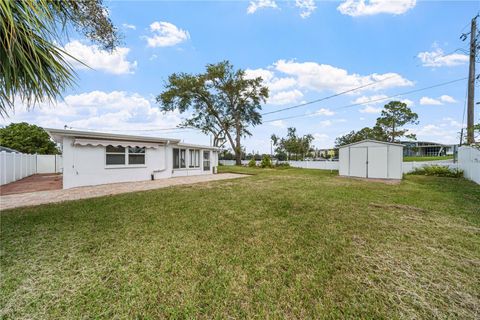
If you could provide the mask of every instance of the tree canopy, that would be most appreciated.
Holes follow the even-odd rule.
[[[342,136],[336,138],[335,142],[335,146],[338,147],[368,139],[376,140],[381,141],[388,141],[388,137],[387,135],[380,126],[377,125],[372,128],[368,127],[365,127],[358,131],[352,131]]]
[[[409,108],[406,103],[398,101],[392,101],[385,105],[381,113],[381,115],[377,120],[376,125],[382,128],[388,138],[388,142],[394,142],[399,140],[399,138],[404,137],[411,139],[416,139],[416,136],[413,134],[407,134],[408,130],[406,129],[402,129],[402,127],[408,124],[418,124],[418,115]]]
[[[296,128],[291,127],[287,129],[287,136],[283,138],[278,137],[274,133],[271,137],[274,146],[276,147],[275,150],[277,158],[283,158],[283,155],[286,154],[288,159],[302,160],[313,150],[312,145],[314,138],[312,134],[307,134],[302,136],[298,136],[297,133]]]
[[[241,138],[252,135],[247,127],[261,124],[261,106],[268,97],[268,88],[264,85],[261,77],[250,79],[245,76],[245,71],[240,69],[236,70],[228,60],[215,64],[208,64],[204,73],[197,74],[175,73],[169,76],[165,90],[157,97],[157,101],[160,105],[161,110],[166,111],[178,110],[180,113],[191,112],[191,116],[179,126],[196,128],[207,134],[212,134],[214,138],[214,146],[222,146],[225,140],[229,142],[235,154],[236,164],[241,165]]]
[[[409,139],[416,139],[415,134],[407,134],[408,130],[402,128],[407,124],[418,124],[418,115],[409,108],[405,103],[398,101],[392,101],[385,105],[381,113],[380,117],[377,118],[375,126],[371,127],[365,127],[358,131],[352,131],[347,134],[336,138],[335,145],[337,147],[361,141],[367,139],[390,142],[397,142],[401,137],[405,137]]]
[[[47,0],[29,0],[15,1],[0,1],[0,115],[4,117],[8,115],[8,110],[13,110],[15,99],[19,99],[29,107],[33,107],[37,102],[57,100],[66,88],[73,85],[76,74],[72,67],[66,60],[67,53],[63,51],[60,45],[67,35],[70,26],[105,49],[112,50],[118,45],[120,36],[108,16],[108,12],[100,0],[65,0],[61,1]]]
[[[3,128],[0,128],[0,145],[6,147],[11,148],[23,153],[36,154],[58,154],[59,152],[54,142],[50,138],[47,132],[42,128],[35,125],[31,125],[25,122],[20,123],[13,123]]]

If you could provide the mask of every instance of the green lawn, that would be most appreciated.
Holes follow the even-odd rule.
[[[479,319],[480,312],[480,187],[464,179],[409,176],[399,185],[345,179],[327,171],[294,169],[257,169],[222,167],[222,171],[234,171],[254,174],[247,178],[163,189],[7,211],[1,213],[1,275],[0,298],[1,318],[57,319],[94,318],[180,319],[273,318],[361,318],[366,319],[425,318]]]
[[[428,161],[445,160],[449,160],[453,159],[453,155],[449,155],[445,156],[426,156],[422,157],[420,156],[416,156],[404,157],[403,160],[405,162],[411,162],[415,161],[417,162]]]

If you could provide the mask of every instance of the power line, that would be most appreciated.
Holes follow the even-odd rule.
[[[396,76],[391,76],[381,80],[376,81],[357,87],[348,90],[335,94],[325,97],[314,100],[296,105],[289,107],[284,108],[273,111],[262,113],[262,116],[265,115],[276,113],[301,107],[315,103],[330,99],[339,96],[343,95],[347,93],[351,92],[380,83],[393,78],[397,76],[395,75]]]
[[[457,82],[468,79],[466,77],[461,78],[437,84],[422,88],[408,91],[400,93],[390,96],[382,98],[375,99],[364,102],[355,103],[332,109],[334,110],[338,110],[366,104],[372,104],[370,103],[386,100],[400,96],[410,94],[427,90],[438,87],[443,86]],[[317,113],[309,114],[298,115],[269,120],[262,122],[267,123],[277,121],[291,119],[295,118],[310,117],[322,115]]]

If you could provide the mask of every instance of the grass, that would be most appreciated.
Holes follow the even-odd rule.
[[[445,156],[407,156],[403,158],[403,161],[406,162],[411,162],[416,161],[414,162],[432,161],[445,160],[449,160],[454,158],[453,155],[447,155]]]
[[[408,176],[399,186],[339,178],[335,172],[299,169],[266,169],[223,167],[220,170],[254,174],[246,178],[215,182],[5,211],[1,215],[1,266],[0,305],[2,318],[58,319],[91,318],[173,318],[177,319],[272,318],[361,318],[365,319],[436,318],[479,319],[480,310],[480,187],[464,179],[417,176]]]

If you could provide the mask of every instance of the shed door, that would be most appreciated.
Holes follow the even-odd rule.
[[[388,149],[385,145],[380,147],[368,147],[368,170],[367,172],[368,178],[384,178],[382,179],[388,178]]]
[[[351,148],[350,149],[350,171],[349,175],[351,176],[358,177],[363,177],[363,178],[367,177],[367,148],[365,147],[353,147]]]

